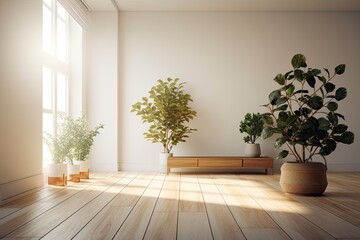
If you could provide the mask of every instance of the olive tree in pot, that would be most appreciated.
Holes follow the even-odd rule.
[[[72,164],[79,165],[79,174],[81,179],[89,179],[89,162],[88,157],[90,153],[91,148],[94,143],[94,138],[100,133],[99,130],[104,128],[104,124],[100,124],[89,130],[89,124],[84,114],[83,116],[75,119],[68,117],[69,129],[69,136],[71,136],[72,145],[68,156]]]
[[[344,116],[338,112],[338,102],[346,98],[347,94],[347,89],[343,87],[338,87],[333,83],[336,76],[345,73],[345,64],[337,65],[332,75],[328,69],[324,68],[325,76],[321,74],[321,70],[307,67],[305,55],[297,54],[290,60],[294,69],[284,74],[279,74],[273,79],[281,86],[269,94],[269,103],[265,105],[269,112],[263,115],[265,122],[270,125],[265,127],[262,133],[262,138],[267,138],[275,134],[281,134],[275,141],[275,147],[279,148],[284,145],[289,149],[280,151],[277,158],[282,159],[289,155],[296,161],[292,163],[288,162],[282,165],[281,170],[280,184],[284,192],[300,194],[322,194],[325,190],[327,186],[326,169],[326,157],[336,150],[338,143],[351,144],[354,140],[354,133],[348,130],[348,126],[339,122],[345,120]],[[324,164],[321,162],[312,162],[318,157],[323,160]]]
[[[134,112],[142,118],[143,123],[151,123],[148,131],[144,133],[145,138],[153,143],[161,143],[163,147],[163,151],[160,155],[160,173],[167,173],[167,157],[172,156],[171,149],[180,142],[185,142],[185,138],[189,138],[188,134],[197,130],[185,125],[196,116],[196,112],[188,104],[193,101],[190,95],[184,92],[185,81],[180,83],[178,78],[168,78],[166,81],[158,80],[158,84],[154,86],[150,89],[148,97],[143,97],[141,102],[133,103],[131,112]]]
[[[250,157],[258,157],[261,155],[261,151],[260,144],[255,142],[261,135],[262,131],[264,127],[264,122],[260,113],[255,113],[257,114],[251,113],[247,113],[244,117],[244,118],[240,123],[239,129],[240,133],[244,133],[248,134],[242,139],[244,140],[246,144],[245,151],[245,156]]]

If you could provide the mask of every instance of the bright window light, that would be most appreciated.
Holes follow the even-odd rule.
[[[49,110],[53,109],[52,108],[52,73],[50,68],[44,67],[43,70],[43,108]]]
[[[57,111],[62,112],[66,112],[67,98],[67,83],[65,75],[58,73],[57,76]]]

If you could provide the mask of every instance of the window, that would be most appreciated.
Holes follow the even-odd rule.
[[[75,86],[79,86],[82,81],[82,57],[82,29],[59,2],[55,0],[43,0],[43,50],[44,54],[43,67],[43,136],[47,133],[55,135],[57,131],[56,126],[59,120],[59,115],[69,115],[71,105],[70,98],[69,93],[75,90],[70,91],[71,83]],[[46,144],[43,141],[43,166],[46,167],[51,160]],[[68,56],[77,56],[74,60]],[[75,94],[82,97],[82,92]],[[77,47],[71,48],[72,44]],[[82,101],[81,98],[76,101]],[[83,110],[79,109],[80,113]]]

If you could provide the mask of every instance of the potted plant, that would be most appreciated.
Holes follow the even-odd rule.
[[[53,134],[46,133],[44,140],[46,144],[51,155],[52,162],[49,166],[48,171],[48,185],[67,186],[67,166],[66,162],[71,146],[71,141],[68,137],[65,130],[65,126],[63,122],[60,122],[57,126],[57,133]]]
[[[346,98],[347,94],[347,89],[343,87],[338,87],[333,83],[336,75],[342,75],[345,71],[345,65],[341,64],[336,67],[332,75],[328,69],[324,68],[325,76],[321,74],[321,70],[307,67],[305,55],[297,54],[290,60],[294,69],[284,74],[279,74],[273,79],[281,86],[269,94],[269,103],[264,106],[268,109],[268,113],[264,114],[264,120],[269,126],[265,127],[262,133],[262,138],[267,138],[275,134],[281,134],[275,141],[276,148],[286,145],[288,149],[280,151],[277,158],[280,159],[290,156],[296,162],[292,163],[287,162],[282,165],[281,170],[280,185],[285,192],[303,194],[320,194],[324,192],[327,185],[326,172],[327,168],[326,163],[326,157],[336,150],[338,143],[351,144],[354,140],[354,133],[348,130],[348,126],[339,122],[345,119],[338,111],[338,102]],[[319,157],[325,163],[312,161]]]
[[[196,116],[196,112],[188,104],[193,101],[190,95],[184,92],[185,81],[180,83],[178,78],[175,79],[169,78],[166,81],[158,80],[158,84],[154,86],[150,89],[148,97],[143,97],[141,102],[133,103],[131,112],[134,112],[142,118],[143,123],[151,123],[148,131],[144,133],[145,138],[154,143],[160,142],[163,147],[163,151],[160,155],[160,173],[167,173],[167,158],[172,155],[171,151],[174,145],[175,146],[180,142],[185,142],[185,138],[188,138],[188,134],[197,130],[184,125]]]
[[[104,128],[104,124],[100,124],[93,129],[89,129],[88,125],[89,125],[84,115],[76,119],[73,119],[69,117],[67,118],[68,124],[69,136],[71,139],[71,147],[69,152],[68,157],[71,163],[75,165],[79,165],[79,177],[83,179],[89,179],[89,160],[87,159],[94,141],[94,139],[99,133],[100,129]]]
[[[239,129],[240,133],[244,133],[248,134],[242,139],[244,140],[246,144],[245,149],[245,156],[250,157],[258,157],[261,155],[261,151],[260,144],[255,142],[261,135],[262,131],[264,127],[264,122],[260,113],[255,113],[257,114],[251,113],[247,113],[244,117],[244,118],[240,123]]]

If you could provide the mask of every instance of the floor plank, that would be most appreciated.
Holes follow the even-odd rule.
[[[337,239],[341,240],[352,239],[360,239],[360,177],[360,173],[328,173],[328,188],[323,196],[302,196],[282,193],[279,183],[279,175],[250,174],[214,174],[172,173],[168,175],[149,172],[109,172],[107,173],[91,173],[90,178],[79,183],[71,183],[66,187],[45,186],[14,198],[10,199],[0,206],[0,239],[7,239],[128,239],[250,239]]]
[[[71,239],[75,235],[100,211],[118,194],[121,190],[132,180],[128,178],[122,179],[114,179],[119,181],[115,183],[110,182],[107,184],[113,184],[93,200],[87,204],[74,214],[59,225],[53,230],[46,235],[43,239],[61,239],[65,240],[66,239]]]
[[[201,211],[205,211],[205,207],[203,197],[201,193],[200,185],[199,184],[196,175],[191,177],[187,175],[183,176],[182,174],[180,184],[180,202],[179,211],[183,212],[192,211],[198,212]]]
[[[155,212],[152,217],[151,219],[144,239],[149,240],[157,239],[158,240],[167,240],[176,239],[177,219],[177,212],[172,211],[174,212]]]
[[[261,239],[272,240],[287,240],[292,239],[287,236],[285,232],[278,228],[244,228],[242,229],[245,235],[247,240],[257,240]]]
[[[200,183],[201,188],[204,199],[206,205],[206,209],[208,216],[214,239],[246,239],[242,232],[221,195],[218,190],[215,184],[204,183]]]
[[[87,239],[91,240],[104,239],[112,239],[114,236],[129,214],[132,208],[130,207],[117,207],[107,206],[98,213],[74,238],[74,239],[79,240]]]
[[[198,240],[213,239],[212,233],[210,227],[208,219],[206,212],[179,212],[178,224],[177,239],[180,240],[187,240],[191,239],[194,240]]]
[[[150,184],[137,203],[124,223],[116,234],[113,239],[142,239],[145,233],[147,227],[155,206],[157,200],[161,190],[161,184],[163,183],[157,180],[153,180]]]

